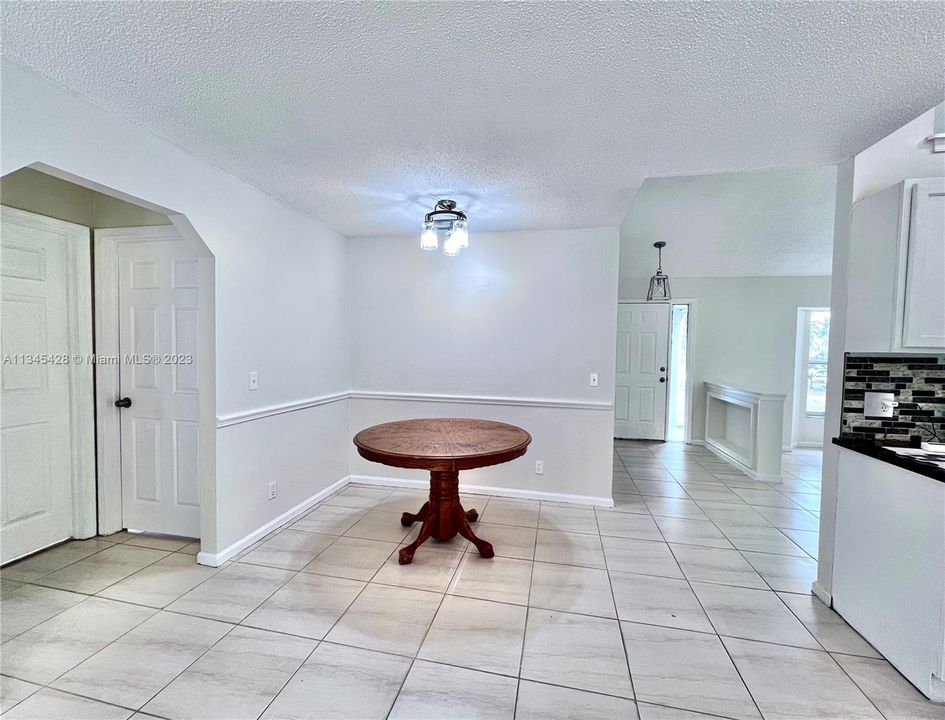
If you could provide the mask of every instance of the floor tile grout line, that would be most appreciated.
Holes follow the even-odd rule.
[[[51,687],[53,683],[57,681],[80,665],[101,652],[152,618],[160,611],[153,608],[146,608],[154,611],[151,614],[144,618],[122,633],[88,656],[79,661],[58,675],[49,682],[43,685],[47,687]],[[87,601],[83,601],[72,607],[75,607]],[[89,596],[90,599],[96,596]],[[38,685],[44,683],[34,683]],[[97,599],[104,600],[102,597]],[[118,601],[109,601],[113,603]]]
[[[856,680],[836,659],[832,657],[832,654],[828,653],[833,661],[839,668],[842,673],[848,678],[866,699],[876,710],[883,719],[888,717],[866,692],[866,691]],[[888,661],[884,659],[883,661],[888,663]]]
[[[48,685],[38,684],[41,688],[31,695],[15,704],[18,705],[39,693],[43,689],[87,700],[128,711],[134,714],[141,711],[134,708],[127,706],[86,695],[70,690],[66,690]],[[4,715],[11,709],[16,705],[4,708]],[[154,715],[154,717],[162,718],[165,716]]]
[[[87,595],[83,593],[75,593],[72,591],[62,591],[65,592],[72,592],[75,594],[82,595],[83,599],[68,607],[55,613],[47,618],[3,641],[1,646],[18,638],[42,624],[83,603],[89,599],[97,596],[93,595]],[[31,585],[35,587],[58,590],[57,588],[48,588],[47,586]]]
[[[179,677],[203,657],[208,652],[237,628],[241,626],[234,624],[221,637],[210,645],[191,662],[183,668],[170,680],[162,686],[137,708],[129,708],[126,706],[118,706],[124,708],[133,710],[135,712],[143,712],[142,708],[143,708],[152,700],[163,691]],[[72,668],[73,669],[77,668],[78,666],[91,659],[106,649],[115,642],[116,642],[121,638],[118,638],[107,645]],[[151,616],[131,630],[135,629],[157,615],[162,610],[160,610]],[[89,696],[89,698],[98,702],[107,702],[100,699]],[[64,676],[60,675],[56,680],[60,679]],[[164,716],[155,715],[159,718]],[[50,685],[53,689],[59,689],[53,687]],[[149,711],[148,714],[154,714]],[[208,618],[200,618],[204,620]],[[217,622],[223,622],[222,620]],[[229,622],[224,624],[230,624]],[[71,694],[77,694],[76,692]],[[108,704],[114,704],[113,702]]]
[[[742,553],[744,552],[736,547],[735,546],[735,550],[740,553],[742,557],[752,568],[759,576],[762,580],[768,586],[770,590],[774,591],[774,589],[763,575],[759,572],[757,570],[751,562],[749,558],[745,557]],[[728,537],[722,529],[710,516],[709,521],[713,523],[717,530],[723,534],[726,538]],[[794,557],[790,556],[779,555],[775,553],[759,553],[762,554],[768,554],[777,555],[780,557]],[[758,552],[756,551],[743,551],[746,552]],[[805,556],[810,557],[806,553],[805,551]],[[775,529],[780,530],[780,528],[775,527]],[[662,535],[662,530],[660,530],[660,531]],[[665,535],[663,540],[665,541]],[[677,544],[683,544],[682,542]],[[803,548],[799,548],[802,550],[803,552]],[[673,553],[673,554],[675,558],[675,553]],[[785,533],[780,533],[783,535]],[[666,541],[668,545],[670,544]],[[813,561],[816,562],[816,559]],[[698,500],[697,503],[698,505]],[[678,559],[677,562],[678,564]]]
[[[315,640],[315,644],[312,649],[289,676],[276,693],[272,697],[260,713],[256,716],[257,720],[263,716],[267,712],[269,708],[287,687],[316,651],[322,644],[322,640]]]
[[[630,661],[630,653],[623,630],[622,624],[614,590],[606,553],[602,542],[602,551],[604,559],[604,566],[611,594],[611,599],[614,605],[617,627],[622,647],[629,678],[631,691],[637,712],[639,718],[639,709],[637,705],[637,692],[633,678],[633,674]]]
[[[168,555],[159,559],[148,565],[139,569],[115,582],[110,584],[93,594],[92,597],[101,597],[105,599],[113,600],[99,594],[127,580],[152,567],[175,553],[172,552]],[[217,567],[215,572],[206,578],[204,579],[207,580],[216,575],[223,567]],[[154,606],[145,606],[149,608]],[[129,603],[133,605],[137,603]]]
[[[747,684],[730,653],[722,640],[717,628],[705,608],[704,604],[692,586],[692,582],[680,564],[680,569],[683,573],[686,582],[690,591],[695,598],[708,622],[715,632],[718,642],[722,647],[732,666],[761,718],[765,718],[758,703]],[[678,566],[679,562],[672,548],[671,544],[667,542],[667,546],[676,561]]]
[[[886,716],[854,679],[836,660],[829,651],[824,650],[822,654],[826,654],[843,675],[847,677],[860,693],[874,708],[882,718],[886,718]],[[748,638],[734,638],[754,643],[765,644],[775,644]],[[821,651],[804,648],[799,648],[795,646],[786,646],[794,649],[805,650],[812,652],[821,652]]]
[[[389,718],[401,695],[408,679],[415,665],[423,646],[441,608],[451,585],[465,559],[466,552],[470,544],[468,543],[452,573],[443,593],[440,594],[440,599],[425,632],[418,645],[405,675],[386,715],[385,720]]]
[[[513,719],[517,713],[519,696],[522,679],[522,674],[527,636],[529,618],[530,614],[532,586],[533,586],[535,564],[537,555],[538,537],[538,531],[536,528],[535,538],[533,546],[532,559],[529,577],[529,585],[525,608],[525,621],[522,634],[522,643],[518,668],[515,698],[513,706]],[[540,518],[541,507],[539,504],[539,524]]]
[[[40,584],[35,582],[90,558],[114,547],[125,544],[125,542],[118,542],[108,541],[99,536],[94,536],[90,538],[78,539],[68,539],[50,548],[45,548],[34,554],[9,564],[8,567],[14,567],[21,562],[27,561],[57,547],[62,547],[69,543],[76,542],[84,542],[90,540],[98,540],[111,543],[109,547],[102,548],[92,553],[37,577],[29,581],[19,580],[13,577],[6,578],[15,582],[27,582],[38,585]],[[53,587],[46,585],[41,585],[44,587]]]
[[[175,681],[222,641],[227,637],[236,629],[240,627],[238,624],[234,624],[228,631],[216,641],[209,646],[190,663],[182,669],[170,680],[148,698],[135,712],[139,711],[171,685]]]

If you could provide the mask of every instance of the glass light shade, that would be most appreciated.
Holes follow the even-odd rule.
[[[445,241],[443,248],[444,255],[451,256],[455,256],[459,254],[461,248],[454,234],[450,234]]]
[[[458,220],[453,225],[450,237],[458,246],[461,249],[466,249],[469,245],[469,240],[466,221]]]
[[[422,227],[422,231],[420,241],[420,247],[425,250],[435,250],[438,246],[438,237],[433,222],[425,222]]]
[[[646,299],[649,301],[671,300],[671,294],[668,276],[658,272],[656,275],[652,276],[649,283],[649,287]]]

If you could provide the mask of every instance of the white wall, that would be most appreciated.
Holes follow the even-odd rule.
[[[761,392],[785,394],[783,446],[791,445],[796,343],[797,309],[806,306],[828,306],[830,296],[830,277],[771,277],[683,278],[670,277],[674,301],[695,300],[695,312],[691,319],[691,364],[689,370],[692,381],[691,416],[693,440],[704,439],[705,411],[705,381],[734,385]],[[647,280],[643,278],[620,278],[620,298],[630,300],[645,297]]]
[[[470,248],[454,258],[419,250],[417,238],[358,239],[351,242],[352,342],[352,389],[370,396],[351,400],[351,432],[376,422],[410,416],[462,415],[502,419],[524,426],[535,438],[527,455],[518,461],[464,476],[463,482],[523,490],[610,499],[616,326],[618,231],[602,229],[472,234]],[[423,477],[418,471],[403,473],[363,461],[351,447],[351,473],[358,475]],[[535,459],[545,460],[544,476],[533,474]],[[589,387],[589,373],[599,373],[600,387]],[[378,398],[379,392],[396,395],[397,399]]]
[[[825,418],[818,570],[814,591],[828,603],[832,595],[836,524],[837,480],[839,449],[829,441],[839,433],[842,405],[842,366],[844,353],[851,349],[852,341],[860,351],[872,345],[876,350],[889,348],[891,335],[889,322],[876,322],[871,308],[864,306],[855,299],[869,296],[877,288],[893,287],[897,268],[894,262],[873,262],[877,249],[862,242],[861,232],[853,224],[853,203],[906,179],[945,176],[945,154],[933,154],[924,139],[934,132],[934,108],[841,165],[839,171],[833,258],[833,277],[831,330],[826,412]],[[879,248],[879,253],[888,252],[889,248]],[[847,337],[848,328],[854,331],[851,337]]]
[[[4,58],[2,62],[2,175],[39,162],[91,187],[160,209],[184,214],[216,258],[216,412],[221,417],[348,390],[350,362],[347,241],[336,233],[251,186],[191,156],[180,149],[62,89]],[[217,552],[345,475],[347,464],[346,402],[330,404],[220,428],[216,437],[218,488],[202,488],[204,552]],[[301,452],[302,446],[287,447],[294,437],[301,443],[317,439],[319,452]],[[279,498],[266,502],[266,486],[271,479],[279,480]],[[260,390],[248,392],[247,372],[259,371]]]

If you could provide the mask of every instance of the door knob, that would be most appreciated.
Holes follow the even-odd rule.
[[[660,383],[665,383],[666,379],[664,377],[660,377],[659,380]]]
[[[124,397],[114,402],[115,407],[122,408],[129,408],[132,404],[132,400],[128,397]]]
[[[666,370],[666,368],[662,366],[660,368],[660,372],[665,372]]]

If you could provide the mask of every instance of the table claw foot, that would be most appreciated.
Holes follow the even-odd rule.
[[[401,524],[407,528],[416,522],[425,520],[429,514],[429,501],[427,501],[416,514],[405,512],[402,515],[401,520]]]
[[[465,514],[467,521],[471,523],[477,522],[479,517],[478,513],[475,509],[471,509],[467,511],[466,510]]]
[[[477,537],[471,528],[468,521],[468,513],[463,511],[460,507],[460,511],[457,513],[458,531],[461,536],[474,544],[477,548],[481,556],[486,559],[494,557],[494,553],[493,546],[488,542]]]
[[[489,559],[494,557],[494,551],[493,546],[489,542],[476,538],[472,538],[471,540],[476,546],[482,558]]]
[[[425,505],[421,512],[424,513],[423,523],[415,541],[406,546],[399,551],[399,564],[404,565],[411,563],[415,552],[419,546],[426,542],[431,536],[434,528],[434,524],[431,520],[427,513],[428,505]]]

